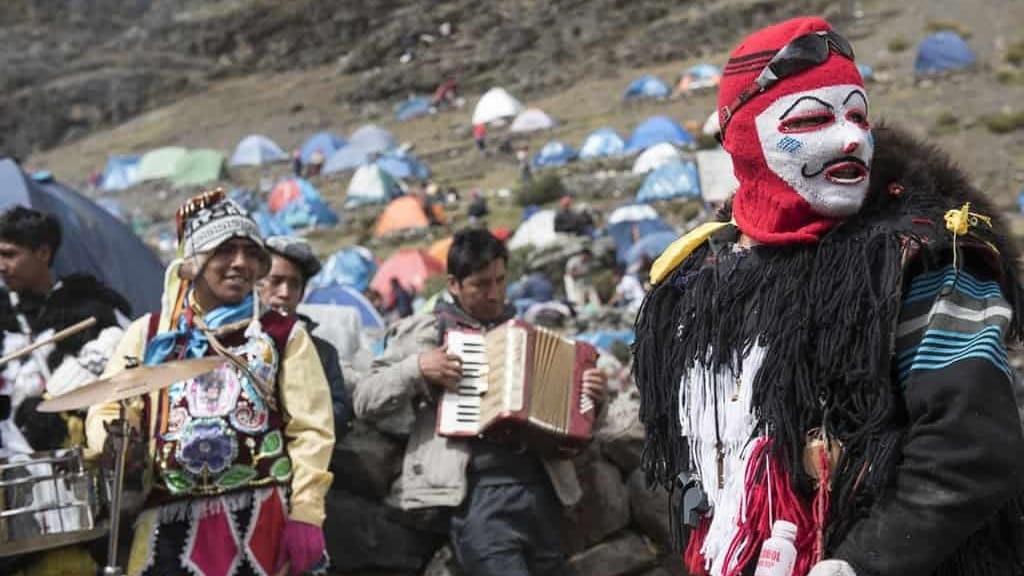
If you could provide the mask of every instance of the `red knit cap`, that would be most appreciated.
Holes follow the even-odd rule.
[[[735,175],[739,183],[733,202],[733,215],[740,230],[758,242],[769,244],[815,241],[837,221],[817,214],[799,194],[768,167],[754,120],[775,101],[785,95],[836,85],[864,85],[859,72],[853,60],[834,53],[822,64],[781,80],[739,107],[726,125],[722,117],[722,108],[731,105],[740,93],[750,87],[775,53],[795,38],[812,33],[831,30],[830,25],[820,17],[800,17],[767,27],[748,36],[732,53],[721,78],[718,101],[720,125],[725,126],[723,144],[732,156]]]

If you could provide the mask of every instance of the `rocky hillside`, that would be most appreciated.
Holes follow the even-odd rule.
[[[738,32],[796,10],[821,11],[833,3],[818,0],[722,0],[710,1],[646,0],[641,2],[620,0],[508,0],[487,6],[464,0],[350,0],[340,3],[306,0],[9,0],[0,19],[0,66],[5,72],[0,79],[0,154],[22,156],[69,141],[206,88],[221,79],[257,73],[292,71],[333,63],[345,74],[365,73],[366,80],[336,95],[337,101],[357,104],[434,90],[440,77],[457,74],[465,90],[480,91],[499,81],[526,97],[567,87],[582,78],[612,73],[616,70],[716,52],[732,42]],[[417,56],[416,67],[388,66],[410,48]]]

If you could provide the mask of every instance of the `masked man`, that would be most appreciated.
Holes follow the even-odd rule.
[[[235,356],[216,370],[147,395],[134,404],[126,417],[142,431],[149,447],[145,483],[152,486],[144,510],[137,521],[127,573],[134,575],[268,575],[287,565],[294,576],[313,566],[323,555],[324,496],[333,478],[327,470],[334,441],[330,394],[314,347],[306,331],[292,318],[270,311],[261,314],[253,286],[269,270],[271,261],[252,219],[218,190],[192,199],[178,211],[180,257],[169,266],[161,313],[144,316],[131,325],[107,368],[108,375],[123,370],[127,357],[140,358],[145,365],[212,355]],[[111,450],[117,443],[104,424],[118,415],[117,404],[90,408],[86,429],[91,450]]]
[[[867,96],[850,45],[819,18],[797,18],[755,32],[736,48],[724,70],[718,101],[724,148],[731,154],[739,186],[731,204],[731,222],[708,223],[674,243],[651,268],[654,285],[638,317],[635,363],[647,440],[644,463],[650,479],[681,487],[679,519],[690,528],[685,558],[692,574],[736,575],[752,573],[775,520],[796,524],[796,576],[996,575],[1024,573],[1020,504],[1024,445],[1004,339],[1021,336],[1017,254],[997,233],[1002,229],[989,204],[943,154],[891,128],[871,126]]]

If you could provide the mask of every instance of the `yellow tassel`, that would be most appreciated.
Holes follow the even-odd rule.
[[[948,210],[944,216],[946,227],[953,235],[953,265],[955,270],[957,267],[957,243],[958,237],[969,233],[971,227],[977,227],[980,223],[984,223],[988,228],[992,227],[991,218],[981,214],[970,212],[970,204],[968,201],[959,209]],[[991,247],[998,253],[998,251],[991,243],[985,242]]]
[[[652,285],[659,283],[688,256],[711,236],[723,228],[732,224],[731,222],[709,222],[701,225],[676,240],[666,248],[662,254],[655,260],[651,267],[650,278]]]

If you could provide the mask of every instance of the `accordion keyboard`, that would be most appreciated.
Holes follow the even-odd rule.
[[[480,421],[482,396],[488,390],[488,365],[483,334],[449,332],[447,344],[447,353],[459,356],[462,362],[462,376],[456,394],[444,394],[442,398],[442,428],[467,432],[476,432]]]

